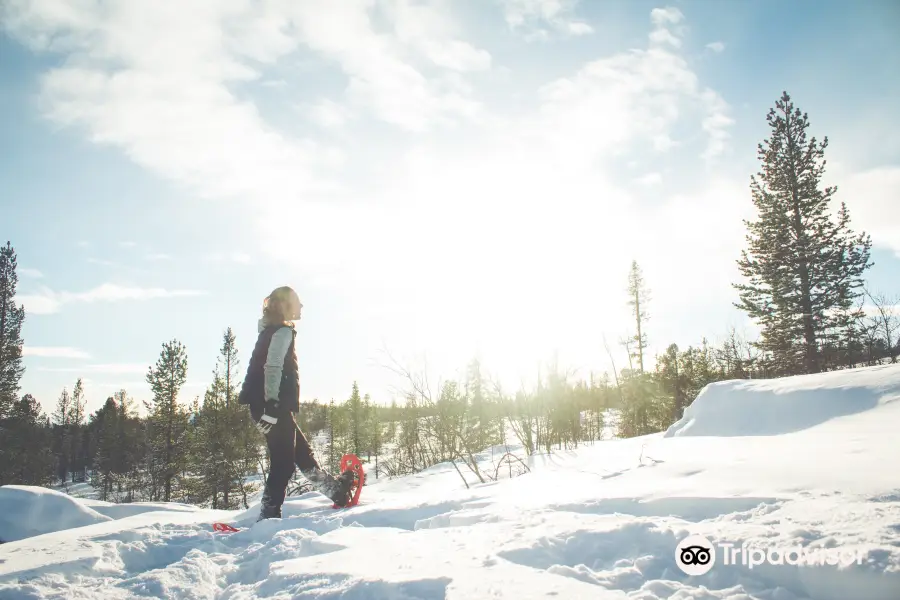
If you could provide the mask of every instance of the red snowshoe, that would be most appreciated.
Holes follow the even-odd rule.
[[[341,459],[340,464],[341,474],[351,470],[354,474],[353,481],[350,488],[350,501],[344,506],[340,506],[336,503],[332,504],[334,509],[351,507],[357,505],[358,503],[362,488],[365,483],[365,473],[360,459],[354,454],[345,454]]]

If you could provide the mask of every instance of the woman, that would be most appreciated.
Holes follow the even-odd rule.
[[[327,496],[338,506],[345,506],[349,501],[353,474],[350,470],[336,478],[321,469],[313,454],[307,439],[297,425],[294,416],[299,410],[299,379],[295,343],[294,321],[299,320],[302,306],[298,296],[289,286],[276,288],[264,301],[262,317],[258,324],[259,334],[239,396],[239,404],[248,405],[255,425],[266,438],[270,460],[270,468],[261,502],[259,519],[280,518],[287,487],[296,465],[317,491]]]

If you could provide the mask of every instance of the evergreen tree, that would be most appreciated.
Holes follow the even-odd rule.
[[[17,271],[17,256],[9,241],[5,247],[0,246],[0,418],[7,416],[12,409],[20,388],[20,381],[25,369],[22,363],[22,351],[23,341],[21,337],[21,331],[25,316],[24,306],[16,307],[15,299],[18,280]]]
[[[3,460],[0,464],[0,485],[10,484],[43,486],[51,484],[54,472],[51,433],[48,419],[41,414],[40,405],[30,394],[27,394],[13,404],[8,416],[0,419],[0,446],[3,450]]]
[[[468,425],[465,436],[471,447],[476,452],[482,450],[488,446],[490,437],[489,425],[486,412],[486,401],[484,391],[484,379],[482,374],[480,361],[476,358],[471,361],[468,366],[465,384],[465,393],[466,411],[468,415]]]
[[[361,440],[363,423],[363,410],[362,401],[357,382],[353,382],[351,395],[347,404],[349,436],[349,451],[358,456],[361,454]]]
[[[689,384],[682,369],[682,357],[676,344],[671,344],[663,355],[657,359],[656,377],[661,389],[671,400],[669,420],[674,422],[682,417],[684,409],[689,405],[691,400],[688,396]]]
[[[84,481],[86,462],[85,458],[83,429],[85,424],[85,404],[82,378],[78,378],[70,398],[68,425],[69,429],[68,437],[70,446],[68,456],[69,456],[71,477],[73,482],[79,482]]]
[[[367,422],[367,428],[369,432],[370,445],[371,451],[375,458],[375,478],[378,479],[379,469],[379,460],[382,450],[383,439],[381,417],[381,411],[377,405],[374,405],[369,412],[369,418]]]
[[[219,385],[222,401],[221,437],[223,441],[222,456],[223,473],[222,498],[223,507],[236,508],[238,504],[234,495],[238,495],[241,503],[247,508],[247,496],[252,490],[251,486],[245,482],[245,476],[255,470],[260,454],[259,438],[248,411],[237,403],[240,383],[238,353],[235,335],[229,326],[223,335],[218,361]]]
[[[187,417],[186,411],[178,402],[178,395],[187,378],[187,357],[185,348],[177,339],[164,343],[155,368],[150,367],[146,379],[153,394],[153,404],[147,403],[149,428],[151,479],[153,483],[151,490],[155,500],[161,495],[163,501],[170,501],[176,477],[182,473],[186,456],[186,445],[182,443],[186,429]]]
[[[649,300],[649,291],[645,288],[642,272],[637,262],[633,260],[628,277],[628,304],[632,310],[637,332],[635,336],[629,340],[630,358],[636,356],[638,360],[639,373],[644,374],[644,352],[648,344],[646,334],[643,326],[649,318],[646,307]]]
[[[53,424],[53,443],[56,471],[56,476],[62,484],[67,484],[70,465],[70,451],[71,447],[70,438],[71,399],[67,389],[63,388],[57,402],[56,408],[52,416]]]
[[[147,463],[147,446],[146,435],[147,429],[144,421],[138,417],[134,408],[134,401],[127,396],[126,390],[122,389],[113,395],[116,404],[117,416],[116,420],[117,426],[115,445],[116,449],[114,466],[115,480],[115,497],[120,501],[132,502],[144,485],[144,473],[141,467]]]
[[[398,434],[397,429],[397,422],[400,409],[397,403],[396,399],[392,399],[389,412],[390,417],[388,423],[387,431],[385,435],[385,440],[389,445],[393,445],[396,443]]]
[[[113,492],[114,488],[116,464],[122,449],[119,445],[118,433],[119,429],[119,411],[114,397],[109,397],[101,408],[92,416],[90,432],[94,439],[92,457],[93,455],[91,485],[98,490],[100,500],[108,501]]]
[[[824,152],[827,146],[827,137],[819,144],[815,137],[807,139],[808,117],[795,106],[785,91],[767,116],[771,136],[758,146],[758,156],[763,168],[751,181],[752,200],[758,211],[758,221],[747,221],[749,250],[743,250],[738,266],[747,283],[735,284],[741,301],[735,305],[761,324],[762,334],[758,347],[770,357],[779,374],[814,373],[824,369],[820,348],[830,341],[839,340],[854,319],[854,301],[860,294],[863,272],[869,267],[870,237],[865,234],[855,235],[849,228],[850,219],[846,204],[842,202],[836,218],[830,214],[830,203],[836,191],[835,187],[820,188],[820,183],[825,167]]]

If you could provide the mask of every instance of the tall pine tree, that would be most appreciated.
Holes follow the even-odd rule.
[[[632,353],[631,357],[637,356],[639,372],[644,374],[644,351],[647,347],[647,337],[643,326],[649,318],[647,311],[647,305],[649,301],[649,292],[645,286],[642,272],[637,262],[633,259],[628,278],[628,304],[631,308],[636,327],[636,333],[632,340],[635,349]]]
[[[185,347],[177,339],[164,343],[155,367],[150,367],[146,378],[153,394],[153,405],[147,405],[149,413],[149,438],[151,449],[151,465],[152,494],[156,500],[161,493],[162,501],[170,501],[176,477],[183,472],[186,446],[183,442],[187,421],[187,414],[183,406],[178,403],[178,395],[187,378],[187,356]]]
[[[24,306],[16,306],[15,299],[18,280],[17,271],[17,256],[9,241],[5,247],[0,246],[0,418],[7,416],[14,406],[20,387],[20,381],[25,369],[22,363],[22,345],[21,330],[25,316]]]
[[[752,200],[758,211],[757,221],[747,221],[749,251],[743,251],[738,266],[747,283],[733,285],[739,292],[740,302],[735,304],[762,326],[760,349],[769,355],[775,369],[782,374],[803,372],[814,373],[823,370],[822,347],[841,338],[854,319],[854,301],[860,294],[863,272],[869,267],[870,237],[864,233],[856,235],[849,228],[850,219],[846,204],[842,202],[836,216],[831,214],[831,201],[836,191],[835,187],[821,188],[820,184],[825,167],[824,152],[827,146],[827,137],[821,142],[807,136],[809,122],[806,114],[795,107],[786,91],[767,115],[771,136],[757,147],[762,170],[751,179]]]

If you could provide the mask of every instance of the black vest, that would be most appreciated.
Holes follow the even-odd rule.
[[[261,407],[265,402],[264,377],[264,367],[267,357],[269,345],[273,336],[283,325],[266,327],[259,335],[248,366],[247,373],[238,398],[239,404],[249,405],[253,407]],[[295,348],[296,331],[292,329],[293,336],[287,353],[284,360],[282,375],[279,391],[279,406],[282,411],[299,412],[299,380],[298,365]]]

